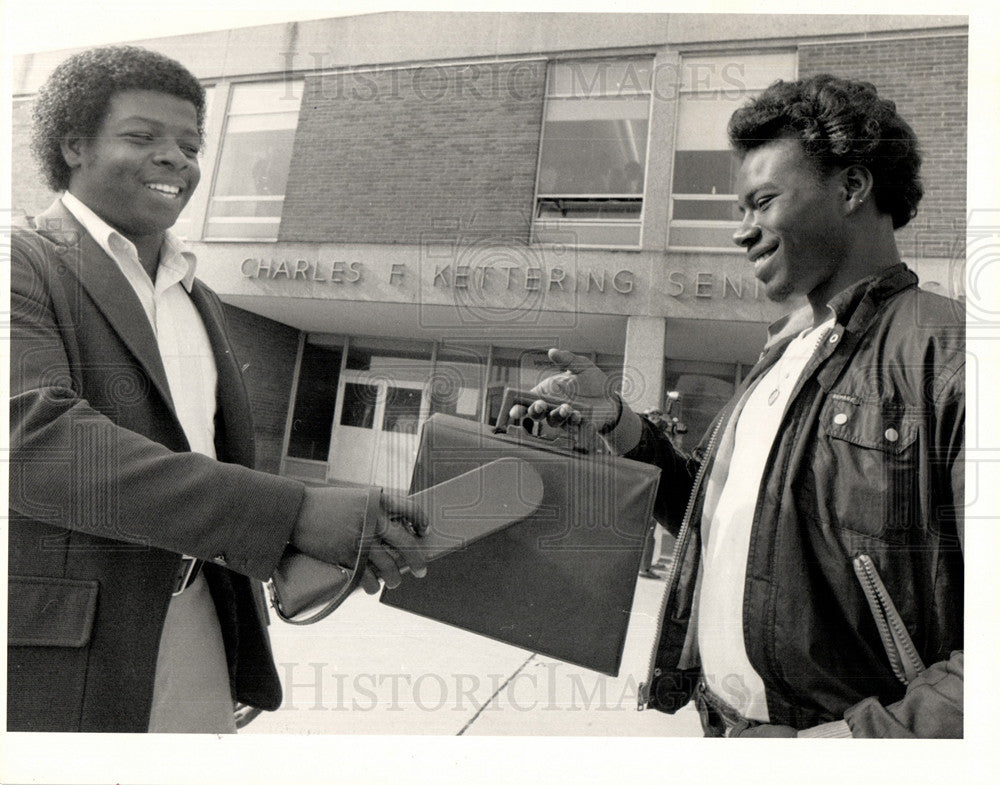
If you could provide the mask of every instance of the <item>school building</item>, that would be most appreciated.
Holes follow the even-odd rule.
[[[429,13],[395,12],[254,27],[134,42],[176,58],[203,80],[209,95],[201,182],[177,227],[198,254],[200,275],[225,301],[254,404],[261,468],[309,480],[406,484],[421,424],[434,411],[495,423],[504,387],[529,388],[549,372],[544,350],[553,345],[588,355],[620,382],[621,395],[638,411],[664,406],[667,391],[678,390],[690,446],[759,355],[768,325],[789,308],[766,301],[732,235],[736,227],[732,161],[724,133],[730,112],[773,81],[826,72],[871,81],[898,106],[922,142],[925,194],[918,216],[897,235],[903,256],[927,288],[962,298],[964,265],[968,20],[955,16],[513,13]],[[16,217],[36,215],[53,200],[28,153],[32,97],[68,50],[20,57],[14,61],[13,209]]]

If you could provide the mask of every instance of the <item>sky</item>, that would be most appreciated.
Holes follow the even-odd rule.
[[[986,2],[924,0],[917,8],[912,0],[771,0],[765,4],[748,0],[707,1],[696,7],[679,0],[624,2],[613,0],[599,2],[552,0],[495,2],[480,6],[443,2],[387,2],[380,0],[341,2],[334,0],[224,0],[212,4],[201,0],[172,0],[163,3],[144,0],[40,0],[34,4],[19,0],[0,0],[4,15],[8,52],[24,53],[237,27],[392,10],[579,11],[591,12],[753,12],[890,13],[906,14],[915,13],[979,14],[985,26],[998,15]]]
[[[109,43],[316,18],[366,13],[379,10],[378,0],[371,2],[321,2],[317,0],[280,0],[276,3],[253,0],[238,3],[228,0],[216,3],[199,2],[195,0],[171,0],[163,3],[150,0],[42,0],[34,5],[23,1],[1,0],[6,18],[7,51],[16,54]]]

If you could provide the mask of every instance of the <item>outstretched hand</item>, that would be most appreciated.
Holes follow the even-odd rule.
[[[532,389],[530,393],[541,396],[527,406],[519,405],[512,408],[510,418],[515,421],[527,417],[534,420],[544,420],[555,427],[572,426],[591,429],[599,433],[607,430],[617,422],[621,411],[620,400],[613,390],[611,380],[589,359],[566,350],[551,348],[548,353],[549,360],[557,367],[558,373],[546,378]]]

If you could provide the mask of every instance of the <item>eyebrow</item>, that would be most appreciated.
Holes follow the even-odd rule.
[[[737,208],[744,212],[746,206],[750,203],[755,195],[760,189],[759,187],[748,193],[745,198],[739,194],[736,195]]]
[[[133,115],[121,119],[119,122],[123,124],[131,122],[142,122],[157,128],[162,128],[166,125],[158,120],[140,115]],[[200,136],[197,129],[192,126],[182,131],[182,135]]]
[[[775,187],[772,181],[769,180],[757,186],[743,197],[737,194],[737,205],[740,209],[752,202],[759,193],[764,190]]]

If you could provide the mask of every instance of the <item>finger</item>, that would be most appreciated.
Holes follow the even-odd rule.
[[[551,362],[563,369],[575,373],[580,373],[592,367],[593,363],[585,357],[563,349],[551,348],[548,352],[548,356]]]
[[[414,537],[405,527],[397,523],[392,523],[382,539],[382,544],[392,549],[392,555],[400,557],[405,564],[399,565],[402,571],[408,571],[418,578],[424,577],[427,571],[425,559],[421,548],[419,539]]]
[[[361,585],[365,592],[370,595],[377,594],[381,588],[381,584],[378,578],[370,567],[366,567],[362,574],[361,581]]]
[[[539,420],[546,417],[550,408],[550,403],[540,399],[531,403],[528,407],[527,414],[529,418]]]
[[[392,555],[379,544],[374,544],[368,553],[369,567],[385,584],[387,588],[393,589],[400,585],[402,578],[399,567]]]
[[[568,404],[564,403],[553,409],[548,414],[547,421],[551,426],[559,427],[571,422],[575,413],[578,422],[581,415]]]
[[[389,524],[393,522],[407,522],[414,532],[419,535],[426,531],[430,523],[425,510],[418,504],[400,492],[394,491],[384,491],[382,497],[382,506]],[[388,525],[378,534],[383,538],[392,525]]]
[[[527,407],[521,404],[515,404],[510,410],[508,416],[512,422],[518,422],[526,416],[527,416],[528,411]]]

